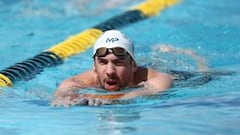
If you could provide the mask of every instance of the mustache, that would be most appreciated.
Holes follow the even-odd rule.
[[[104,81],[108,82],[109,81],[118,81],[120,79],[118,77],[114,76],[110,77],[106,77],[105,76]]]

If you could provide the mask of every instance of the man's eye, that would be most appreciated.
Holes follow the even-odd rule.
[[[123,61],[117,61],[116,60],[115,65],[121,66],[125,64],[125,62]]]
[[[99,60],[99,63],[102,64],[107,64],[107,61],[103,60]]]

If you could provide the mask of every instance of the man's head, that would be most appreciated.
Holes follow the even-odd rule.
[[[93,57],[94,57],[99,49],[99,48],[103,49],[101,48],[107,49],[111,48],[113,49],[113,53],[116,54],[119,50],[121,54],[121,52],[120,48],[124,49],[132,58],[133,60],[134,58],[134,48],[133,44],[124,34],[117,30],[109,30],[105,32],[98,38],[98,39],[95,43],[93,49]],[[119,48],[118,50],[114,50],[115,48]]]
[[[119,31],[115,30],[109,30],[104,33],[100,37],[95,43],[94,47],[93,48],[94,66],[94,70],[97,74],[98,79],[100,83],[101,87],[108,90],[115,91],[125,87],[130,86],[129,85],[133,79],[133,75],[134,73],[137,69],[136,64],[134,58],[134,49],[133,44],[124,34]]]

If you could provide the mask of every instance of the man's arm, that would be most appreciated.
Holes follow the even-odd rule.
[[[156,94],[162,91],[164,91],[171,87],[172,85],[172,81],[171,76],[165,73],[160,73],[154,70],[150,69],[148,69],[150,73],[149,74],[148,80],[145,82],[144,83],[144,88],[142,90],[134,91],[127,93],[120,98],[123,99],[129,99],[134,98],[139,96],[152,95]]]
[[[86,88],[92,84],[93,84],[93,75],[92,71],[89,71],[85,72],[76,76],[69,78],[65,80],[59,85],[57,90],[55,91],[54,96],[52,101],[52,105],[55,106],[61,106],[61,105],[65,106],[69,106],[75,104],[72,100],[71,98],[73,95],[77,95],[76,92],[81,89]]]
[[[56,95],[59,93],[64,93],[75,92],[73,91],[78,90],[84,88],[90,87],[94,87],[95,83],[95,79],[94,81],[95,76],[93,72],[94,71],[87,71],[85,72],[80,74],[67,79],[62,82],[58,87],[58,88],[55,93],[56,93]]]
[[[60,84],[55,92],[55,96],[62,96],[67,93],[72,93],[76,91],[77,89],[84,88],[85,86],[85,85],[82,81],[77,78],[79,78],[78,76],[74,76],[74,77],[69,78],[65,80]]]

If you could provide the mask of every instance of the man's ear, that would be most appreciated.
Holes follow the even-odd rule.
[[[96,72],[96,65],[94,61],[93,67],[92,67],[94,72]]]
[[[96,65],[95,58],[93,58],[94,60],[93,61],[93,65],[92,69],[95,73],[96,71]]]

